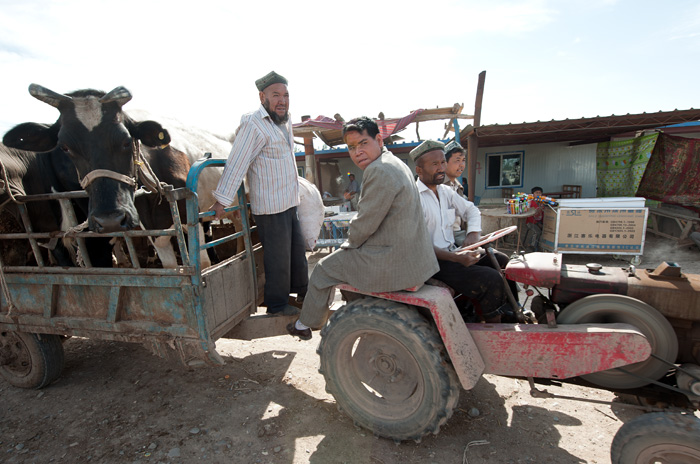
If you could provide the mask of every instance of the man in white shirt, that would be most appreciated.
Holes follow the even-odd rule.
[[[212,195],[218,200],[210,209],[214,211],[216,220],[224,215],[224,207],[232,205],[243,179],[247,175],[252,213],[264,251],[265,284],[264,296],[268,314],[294,315],[299,313],[299,309],[288,304],[289,294],[296,293],[301,300],[306,293],[308,284],[308,271],[304,241],[297,214],[297,207],[300,201],[297,171],[293,148],[294,144],[291,120],[288,112],[289,96],[286,78],[273,71],[255,81],[261,104],[257,111],[243,115],[230,154],[218,185]]]
[[[445,158],[447,163],[445,173],[446,175],[444,183],[448,185],[460,195],[466,198],[462,184],[458,180],[465,168],[466,164],[465,149],[455,140],[451,140],[445,147]]]
[[[446,162],[445,179],[444,183],[449,186],[461,196],[465,198],[464,188],[458,179],[462,174],[466,165],[465,149],[455,140],[451,140],[445,147],[445,156]],[[464,229],[461,217],[457,217],[453,226],[454,239],[457,246],[463,246],[466,235],[465,227]]]
[[[513,313],[507,298],[502,278],[499,272],[493,268],[489,257],[480,255],[473,251],[462,250],[454,244],[453,226],[456,217],[461,217],[466,224],[467,232],[465,245],[476,243],[481,235],[481,217],[478,208],[444,183],[446,163],[443,143],[429,140],[424,142],[409,153],[416,164],[417,183],[426,224],[431,235],[440,270],[434,277],[450,286],[458,293],[469,299],[486,322],[500,322],[503,314],[510,319]],[[509,259],[504,254],[496,252],[499,265],[504,266]],[[517,299],[517,286],[514,295]]]

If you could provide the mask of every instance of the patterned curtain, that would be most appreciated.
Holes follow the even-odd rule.
[[[650,159],[646,170],[636,193],[640,196],[665,203],[679,205],[700,212],[700,139],[695,139],[661,134]]]
[[[597,197],[633,197],[636,193],[659,134],[655,133],[629,140],[599,143],[597,147],[596,161],[597,167]]]

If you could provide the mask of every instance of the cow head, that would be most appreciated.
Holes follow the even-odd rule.
[[[28,90],[32,96],[58,109],[60,113],[59,119],[51,126],[34,123],[20,124],[4,135],[3,143],[10,147],[38,152],[51,152],[57,176],[61,181],[60,190],[75,190],[81,187],[88,191],[89,198],[87,214],[89,229],[98,232],[109,232],[130,229],[139,224],[138,214],[134,205],[134,194],[137,183],[137,156],[140,143],[152,147],[166,146],[170,141],[169,133],[156,121],[135,122],[125,115],[121,107],[133,97],[125,87],[118,87],[107,93],[90,89],[77,91],[66,95],[59,94],[36,84],[31,84]]]

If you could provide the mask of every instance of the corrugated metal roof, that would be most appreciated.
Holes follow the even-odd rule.
[[[678,110],[654,113],[630,114],[619,116],[615,115],[604,117],[558,120],[543,122],[481,126],[474,129],[466,129],[460,132],[460,138],[465,144],[469,133],[475,132],[480,147],[484,147],[554,142],[591,143],[606,141],[615,136],[627,132],[654,128],[700,120],[700,109],[691,109],[685,110]]]

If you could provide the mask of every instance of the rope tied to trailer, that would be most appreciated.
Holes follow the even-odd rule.
[[[65,238],[66,236],[81,232],[88,227],[88,222],[86,219],[84,222],[68,228],[61,234],[62,238]],[[75,262],[77,266],[84,268],[86,265],[80,247],[75,248]]]
[[[138,178],[146,189],[147,190],[152,193],[156,193],[158,197],[158,204],[161,204],[164,193],[164,186],[167,185],[159,180],[152,168],[140,150],[139,141],[136,139],[136,151],[134,161],[135,170],[136,170]]]
[[[0,160],[0,165],[2,176],[0,188],[0,191],[4,190],[8,194],[9,198],[0,205],[0,209],[3,209],[9,202],[13,202],[17,204],[24,203],[17,200],[12,190],[9,180],[6,167],[4,163]],[[4,265],[0,255],[0,286],[2,287],[2,291],[8,306],[7,315],[10,316],[15,308],[6,279],[4,271]]]
[[[14,193],[12,191],[11,184],[9,180],[6,167],[4,163],[0,160],[0,166],[2,174],[2,178],[1,180],[2,184],[0,187],[0,191],[4,190],[8,193],[9,198],[3,202],[0,206],[0,208],[4,207],[7,203],[11,201],[15,203],[24,203],[19,201],[15,197]]]

